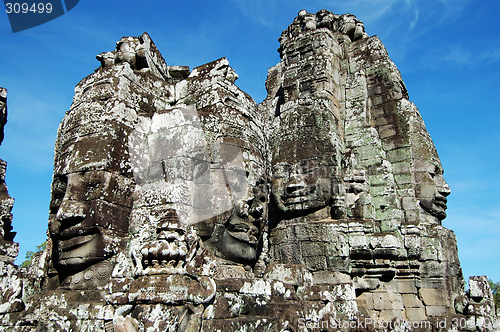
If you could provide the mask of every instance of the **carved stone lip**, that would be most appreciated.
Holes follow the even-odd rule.
[[[60,236],[62,240],[66,240],[69,239],[86,235],[90,235],[98,233],[98,229],[95,227],[87,228],[89,227],[82,227],[81,225],[77,225],[69,228],[61,232]]]
[[[309,200],[308,198],[309,194],[308,196],[309,193],[301,195],[296,195],[292,197],[288,196],[283,198],[283,203],[286,205],[290,205],[302,203]]]
[[[281,197],[284,202],[290,202],[291,204],[296,203],[302,202],[308,200],[309,200],[309,198],[314,192],[316,188],[307,186],[299,190],[293,190],[287,191],[286,188],[284,193]]]
[[[253,230],[251,229],[256,222],[261,222],[260,218],[254,220],[253,217],[249,216],[249,220],[240,219],[234,220],[230,220],[227,226],[227,230],[229,235],[234,238],[241,242],[247,243],[252,246],[256,246],[258,242],[257,238],[253,235],[251,233],[256,231],[256,229]]]
[[[447,209],[447,201],[446,197],[445,197],[441,195],[436,195],[434,201],[434,203],[438,206],[444,208],[442,209]]]
[[[249,235],[245,232],[238,232],[230,231],[228,230],[229,235],[241,242],[243,242],[248,244],[252,246],[256,246],[258,242],[258,241],[256,237],[252,235]]]
[[[62,241],[59,242],[59,246],[60,250],[65,251],[69,251],[75,248],[83,245],[93,240],[97,235],[98,234],[93,234],[74,237],[70,239]]]

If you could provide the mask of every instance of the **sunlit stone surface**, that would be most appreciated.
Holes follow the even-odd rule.
[[[5,329],[24,331],[52,330],[73,331],[284,331],[387,330],[396,325],[401,330],[492,330],[498,327],[492,295],[486,277],[471,277],[469,293],[465,292],[454,233],[442,226],[449,192],[438,155],[416,106],[410,100],[401,76],[380,40],[365,33],[363,23],[350,14],[337,15],[323,9],[314,15],[302,10],[280,37],[281,62],[269,69],[266,85],[268,96],[259,106],[234,84],[238,76],[224,57],[196,68],[168,66],[148,35],[121,38],[114,51],[96,56],[102,65],[77,85],[73,104],[61,123],[56,142],[47,249],[36,255],[30,268],[18,269],[13,263],[18,251],[10,228],[12,200],[2,189],[1,289],[0,324]],[[1,123],[5,124],[6,91],[0,90]]]

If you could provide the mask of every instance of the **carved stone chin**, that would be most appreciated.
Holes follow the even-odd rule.
[[[93,265],[89,266],[83,270],[68,276],[61,282],[61,287],[66,287],[72,289],[92,289],[96,287],[100,287],[104,286],[109,283],[109,279],[112,273],[114,264],[107,260],[104,260]]]
[[[213,250],[217,256],[236,263],[247,264],[254,264],[257,258],[256,243],[250,243],[248,237],[245,232],[230,232],[225,228],[220,229],[222,230],[215,231],[215,234],[210,239],[205,242],[206,247]]]

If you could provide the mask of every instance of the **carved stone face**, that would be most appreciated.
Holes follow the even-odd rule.
[[[341,16],[341,26],[340,31],[343,33],[348,35],[353,41],[362,38],[365,34],[365,28],[363,22],[359,21],[354,15],[349,14],[345,14]]]
[[[157,206],[143,210],[143,214],[138,211],[132,214],[131,223],[131,231],[134,235],[134,239],[131,242],[132,254],[136,264],[136,275],[179,274],[186,274],[186,265],[192,257],[197,248],[197,244],[198,238],[192,225],[181,225],[178,215],[174,209],[165,208],[162,206]]]
[[[420,198],[420,206],[427,212],[434,216],[439,220],[442,220],[446,218],[447,201],[447,197],[451,192],[449,187],[443,177],[443,171],[442,167],[429,161],[418,162],[416,166],[416,171],[415,175],[417,184],[416,189],[417,198]]]
[[[134,182],[126,176],[110,169],[119,167],[123,158],[114,159],[108,155],[97,154],[97,150],[102,151],[97,144],[84,144],[85,149],[78,149],[79,145],[73,144],[70,154],[62,154],[56,161],[56,171],[53,179],[49,221],[49,232],[54,244],[53,264],[63,277],[77,273],[92,265],[99,263],[113,256],[124,246],[125,238],[128,233],[129,220]],[[95,156],[100,160],[82,158],[82,155]]]
[[[135,204],[147,206],[153,203],[158,206],[163,205],[175,211],[181,225],[195,225],[199,236],[206,240],[205,244],[221,257],[235,262],[248,263],[256,260],[258,240],[265,207],[261,206],[261,198],[266,203],[266,197],[261,191],[260,187],[253,188],[248,178],[249,174],[254,172],[246,168],[250,158],[234,137],[224,137],[208,143],[200,123],[196,109],[173,109],[169,111],[153,115],[152,126],[156,130],[145,134],[137,133],[130,145],[134,147],[130,153],[137,183],[141,186],[141,196],[136,199]],[[151,156],[147,160],[143,158],[144,150]]]
[[[262,180],[253,186],[250,193],[240,200],[236,202],[233,211],[225,225],[217,225],[211,238],[206,241],[206,246],[213,249],[222,258],[239,263],[250,264],[255,263],[258,255],[257,248],[264,223],[264,219],[267,214],[267,192],[265,182]]]
[[[265,181],[261,179],[256,181],[251,179],[256,172],[242,159],[242,149],[237,145],[219,142],[218,154],[214,160],[218,160],[223,173],[225,185],[230,189],[232,202],[230,216],[221,224],[216,225],[212,236],[206,241],[206,245],[215,251],[218,256],[237,263],[252,264],[257,260],[257,248],[263,225],[264,219],[267,214],[267,193]]]
[[[112,255],[111,244],[106,242],[113,239],[107,238],[110,232],[115,232],[125,235],[128,230],[128,216],[130,209],[130,199],[131,181],[123,176],[104,171],[82,171],[73,173],[66,176],[56,176],[53,187],[53,196],[50,208],[53,213],[49,226],[51,235],[55,240],[58,256],[57,264],[64,266],[69,271],[73,271],[100,261]]]
[[[279,209],[285,212],[295,212],[315,210],[325,207],[331,203],[332,197],[334,168],[322,162],[317,158],[301,160],[292,165],[285,162],[281,162],[274,166],[271,185],[273,197]]]

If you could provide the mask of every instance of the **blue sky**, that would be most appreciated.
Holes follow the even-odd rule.
[[[13,34],[5,12],[0,13],[0,86],[7,88],[9,117],[5,130],[5,139],[0,149],[0,157],[8,162],[6,181],[11,195],[15,198],[13,226],[21,247],[18,263],[24,260],[25,251],[32,250],[45,240],[53,160],[53,149],[58,125],[71,104],[74,86],[100,65],[94,55],[114,49],[115,42],[123,36],[136,36],[148,31],[169,65],[187,65],[191,68],[225,56],[241,78],[236,83],[258,102],[265,98],[265,81],[268,68],[279,62],[277,39],[302,8],[314,13],[323,8],[339,14],[351,12],[364,22],[368,34],[379,36],[401,72],[411,99],[418,107],[438,150],[452,194],[448,198],[448,216],[443,225],[454,230],[458,238],[459,254],[465,277],[472,275],[486,275],[495,281],[500,281],[500,159],[498,151],[500,140],[500,108],[498,104],[500,69],[500,0],[332,0],[328,1],[266,0],[147,0],[143,1],[123,0],[82,0],[73,10],[55,20],[34,28]]]

